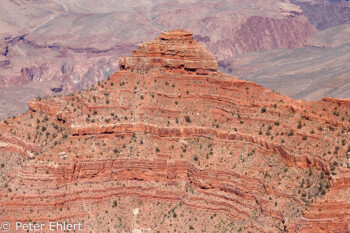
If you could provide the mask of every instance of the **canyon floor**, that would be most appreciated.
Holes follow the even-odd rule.
[[[120,57],[119,62],[120,69],[108,78],[80,92],[59,97],[36,98],[29,101],[29,112],[5,120],[0,123],[1,178],[0,199],[0,217],[13,224],[17,221],[41,223],[51,221],[83,222],[83,232],[348,232],[350,228],[350,166],[349,162],[350,150],[350,100],[327,98],[321,100],[309,102],[294,99],[265,88],[254,82],[242,80],[219,72],[216,58],[193,38],[193,34],[183,29],[163,33],[154,40],[144,43],[128,57]]]

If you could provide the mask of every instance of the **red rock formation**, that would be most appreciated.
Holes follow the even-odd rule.
[[[77,92],[89,87],[98,81],[104,80],[118,68],[117,58],[128,54],[142,41],[150,40],[162,30],[169,30],[175,28],[187,28],[191,30],[199,41],[204,43],[206,48],[219,60],[225,59],[244,52],[285,47],[300,47],[302,42],[316,31],[297,6],[285,0],[261,0],[257,2],[253,0],[243,1],[232,0],[196,1],[183,1],[175,2],[171,0],[153,1],[124,1],[122,5],[109,3],[111,0],[97,3],[93,1],[87,4],[85,0],[77,0],[73,2],[46,0],[45,7],[41,1],[26,1],[14,5],[12,0],[3,0],[1,8],[7,10],[0,15],[0,21],[5,22],[0,33],[0,99],[7,99],[7,104],[0,104],[0,120],[27,111],[27,106],[23,104],[36,97]],[[197,66],[194,61],[189,64]],[[22,12],[20,16],[15,13]],[[18,18],[23,19],[19,23]]]
[[[217,72],[216,62],[187,31],[177,30],[163,34],[155,40],[144,44],[129,58],[122,58],[120,62],[122,70],[117,72],[108,79],[80,93],[59,97],[53,97],[30,101],[30,112],[0,123],[0,150],[2,154],[0,163],[4,163],[3,174],[0,178],[4,185],[0,189],[0,210],[3,218],[13,223],[17,221],[28,221],[45,222],[49,220],[84,221],[84,231],[111,232],[194,230],[198,232],[236,232],[240,231],[261,232],[289,231],[294,232],[345,232],[349,230],[350,201],[347,194],[350,190],[349,149],[350,108],[346,100],[325,99],[321,101],[309,102],[298,101],[266,89],[255,83],[245,81]]]
[[[338,99],[326,97],[325,97],[321,99],[323,100],[322,101],[328,102],[335,103],[339,105],[345,105],[350,106],[350,99]]]
[[[28,103],[28,105],[30,110],[34,112],[38,111],[41,112],[45,113],[49,115],[56,115],[57,113],[57,107],[54,103],[53,105],[50,103],[46,103],[43,101],[37,101],[33,100]]]
[[[177,30],[163,33],[154,41],[150,42],[146,42],[140,45],[140,49],[134,51],[131,57],[123,57],[119,59],[119,63],[120,69],[132,69],[145,71],[154,68],[164,68],[178,71],[182,70],[204,72],[213,71],[217,71],[218,66],[216,60],[212,54],[206,51],[203,45],[198,43],[193,39],[193,35],[189,31],[181,30]]]

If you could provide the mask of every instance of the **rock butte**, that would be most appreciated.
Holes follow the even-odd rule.
[[[87,90],[67,96],[33,99],[30,103],[28,112],[0,123],[0,143],[2,170],[0,196],[0,208],[1,218],[13,223],[20,221],[44,222],[48,220],[57,220],[73,222],[83,221],[84,232],[138,232],[142,231],[221,232],[349,232],[350,206],[349,132],[350,126],[349,101],[329,98],[313,102],[298,101],[266,89],[259,85],[217,72],[217,64],[213,56],[194,40],[190,31],[176,30],[162,34],[152,42],[145,43],[129,57],[120,58],[121,70]]]
[[[121,70],[135,69],[138,70],[148,70],[152,68],[164,68],[179,71],[183,70],[188,71],[204,72],[213,71],[217,71],[218,65],[215,58],[211,53],[207,52],[203,45],[198,43],[193,39],[193,35],[188,31],[177,30],[163,33],[153,41],[144,43],[140,45],[140,49],[134,51],[131,57],[123,57],[119,59],[119,65]]]

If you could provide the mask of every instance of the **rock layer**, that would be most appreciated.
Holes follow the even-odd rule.
[[[132,69],[145,71],[154,68],[164,68],[179,71],[183,70],[204,72],[213,71],[217,71],[218,66],[216,60],[212,54],[206,51],[203,45],[198,43],[193,39],[193,35],[189,31],[179,30],[175,30],[167,33],[163,33],[154,41],[141,44],[140,49],[134,51],[131,57],[123,57],[119,59],[119,63],[120,69]]]
[[[220,73],[216,69],[216,63],[188,31],[175,30],[161,35],[155,40],[144,44],[128,58],[121,58],[121,69],[105,81],[98,83],[87,90],[66,96],[34,99],[30,102],[28,112],[0,123],[0,163],[4,164],[0,179],[0,210],[3,219],[15,224],[16,221],[32,221],[43,223],[52,220],[84,222],[84,232],[122,232],[155,231],[236,232],[240,231],[261,232],[281,232],[348,231],[349,201],[347,194],[350,188],[349,152],[350,107],[347,100],[326,98],[321,101],[307,102],[295,100],[264,88],[260,85]],[[195,62],[189,69],[186,64]]]

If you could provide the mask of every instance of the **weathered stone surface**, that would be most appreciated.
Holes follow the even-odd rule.
[[[346,105],[350,106],[350,99],[338,99],[334,98],[325,97],[321,99],[323,100],[322,101],[334,103],[341,105]]]
[[[43,112],[44,112],[49,115],[56,115],[58,110],[56,105],[55,104],[47,103],[33,100],[28,103],[28,105],[30,110],[36,112],[36,111]]]
[[[347,100],[327,98],[319,101],[307,102],[292,99],[264,88],[256,83],[242,80],[216,71],[215,66],[206,66],[212,62],[212,56],[193,40],[190,32],[178,30],[163,34],[154,41],[145,44],[128,59],[124,58],[122,70],[115,73],[106,81],[98,83],[87,90],[66,96],[34,99],[29,103],[30,109],[27,113],[0,122],[0,164],[4,163],[0,180],[4,185],[0,187],[0,210],[2,217],[13,224],[17,221],[27,221],[44,222],[49,220],[84,221],[84,230],[99,232],[169,231],[226,232],[248,231],[253,232],[349,232],[350,201],[349,197],[350,185],[349,153],[350,107]],[[186,70],[186,61],[198,61],[196,70]],[[173,60],[171,66],[163,66],[170,56]]]
[[[179,71],[183,70],[196,72],[197,71],[202,72],[213,71],[217,71],[218,66],[215,57],[204,48],[204,46],[193,39],[193,35],[189,31],[181,30],[176,30],[163,33],[153,41],[141,44],[139,50],[133,51],[132,57],[123,57],[119,59],[119,63],[120,69],[126,69],[146,71],[153,68],[159,68]]]

